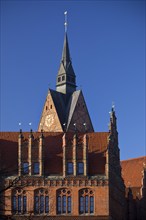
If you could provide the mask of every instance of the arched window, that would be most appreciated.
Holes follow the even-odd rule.
[[[89,189],[83,189],[79,191],[79,212],[80,214],[84,214],[88,213],[90,214],[94,213],[94,195],[93,190]]]
[[[72,202],[71,191],[68,189],[61,189],[57,191],[57,214],[68,214],[72,212]]]
[[[37,214],[49,213],[49,201],[48,190],[44,189],[37,189],[36,191],[35,189],[34,198],[34,213]]]
[[[27,200],[26,191],[21,189],[16,189],[12,191],[12,212],[15,214],[23,214],[27,212]]]

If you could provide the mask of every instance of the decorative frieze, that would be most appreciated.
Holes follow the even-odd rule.
[[[79,179],[75,178],[69,179],[58,179],[60,180],[54,179],[44,179],[46,178],[39,179],[29,178],[27,179],[23,178],[18,181],[19,182],[14,182],[14,180],[10,179],[6,179],[5,182],[5,187],[11,186],[12,187],[23,187],[32,186],[36,187],[37,186],[42,187],[46,186],[53,187],[65,187],[74,186],[78,187],[101,186],[107,186],[108,184],[108,180],[103,178],[104,179],[95,178],[97,179],[89,179],[81,178]]]

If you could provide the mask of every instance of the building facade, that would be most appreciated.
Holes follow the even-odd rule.
[[[30,132],[1,132],[0,137],[0,219],[36,219],[81,220],[88,219],[131,220],[142,220],[146,219],[146,172],[143,163],[146,158],[140,159],[139,180],[136,188],[132,184],[128,185],[128,179],[130,175],[124,173],[128,172],[126,168],[126,162],[120,162],[120,150],[118,144],[118,137],[116,116],[113,106],[110,115],[108,132],[94,132],[93,127],[83,94],[81,90],[76,90],[76,76],[74,72],[70,56],[67,33],[65,33],[62,57],[57,77],[56,86],[56,90],[50,89],[46,98],[37,132],[30,131]]]

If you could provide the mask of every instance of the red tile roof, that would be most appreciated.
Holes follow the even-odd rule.
[[[121,161],[122,170],[122,174],[126,187],[138,187],[140,188],[142,184],[142,176],[143,166],[144,162],[146,165],[146,156],[142,156],[144,157],[135,158]]]
[[[88,145],[89,157],[88,155],[89,165],[89,171],[90,175],[98,174],[102,174],[104,173],[105,165],[105,152],[107,148],[108,142],[108,137],[109,133],[107,132],[98,132],[94,133],[89,133],[87,134],[89,139]],[[59,132],[44,132],[45,142],[44,154],[45,156],[44,161],[44,165],[46,169],[46,175],[51,173],[52,174],[61,174],[63,169],[62,168],[62,153],[62,139],[63,133]],[[2,157],[2,160],[0,160],[0,166],[4,169],[8,167],[13,168],[13,172],[15,170],[14,174],[17,174],[18,154],[18,140],[19,132],[0,132],[0,157]],[[41,133],[39,132],[33,132],[34,139],[40,138],[39,137]],[[28,140],[28,138],[30,133],[28,132],[23,132],[24,139]],[[74,133],[67,133],[67,139],[69,139],[73,137]],[[78,134],[79,137],[78,140],[82,139],[83,135],[84,134]],[[54,164],[54,166],[51,165]]]

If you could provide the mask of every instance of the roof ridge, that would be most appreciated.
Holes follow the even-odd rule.
[[[131,160],[135,160],[139,159],[146,158],[146,156],[142,156],[135,158],[131,158],[123,160],[121,160],[121,162],[130,161]]]

